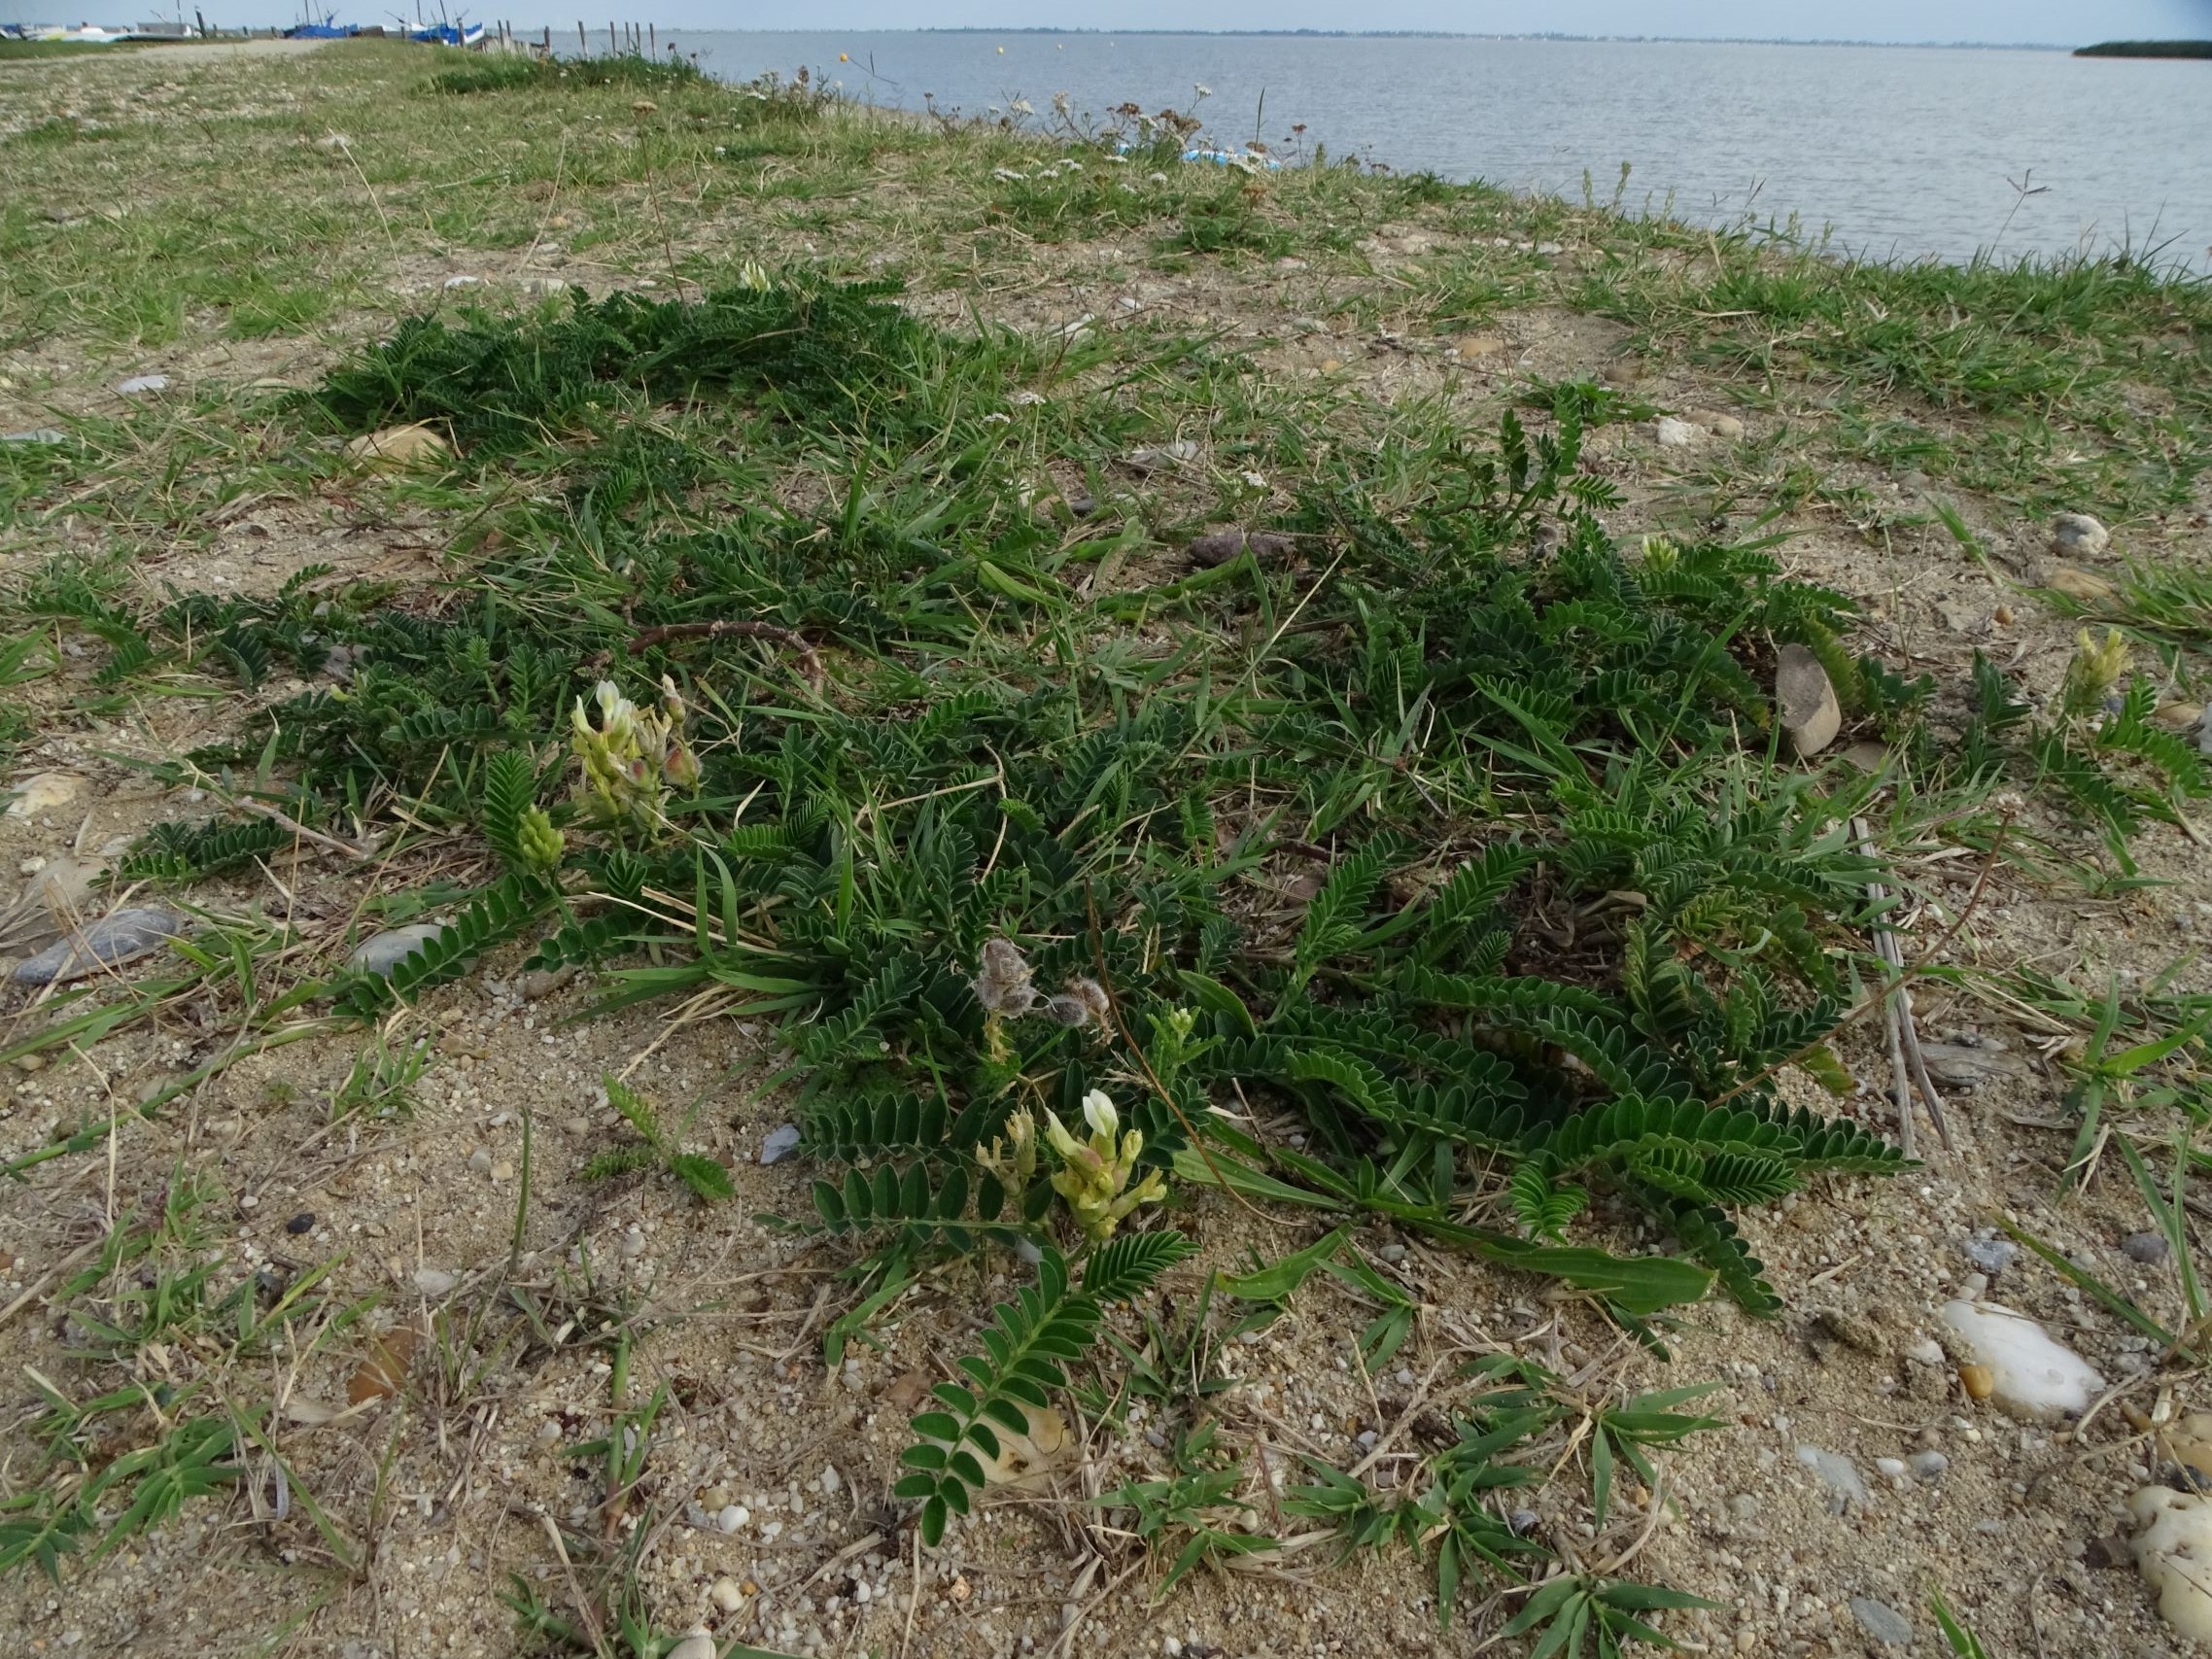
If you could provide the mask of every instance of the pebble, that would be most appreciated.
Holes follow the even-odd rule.
[[[1749,1493],[1740,1493],[1729,1497],[1728,1503],[1729,1511],[1738,1522],[1748,1522],[1756,1517],[1759,1507],[1757,1497]]]
[[[1942,1452],[1933,1450],[1923,1450],[1910,1455],[1905,1461],[1907,1466],[1914,1475],[1922,1481],[1931,1481],[1942,1475],[1950,1468],[1949,1460]]]
[[[1654,435],[1659,446],[1663,448],[1678,448],[1689,447],[1699,442],[1704,435],[1697,427],[1674,417],[1662,416],[1654,422]]]
[[[480,1176],[487,1176],[492,1172],[494,1160],[488,1149],[479,1147],[470,1154],[467,1162],[468,1169],[473,1173]]]
[[[73,774],[49,772],[35,775],[12,790],[13,797],[6,809],[6,816],[19,819],[32,817],[72,802],[83,790],[84,780]]]
[[[285,1230],[292,1235],[300,1235],[309,1232],[314,1227],[316,1218],[312,1212],[302,1211],[290,1218],[285,1225]]]
[[[516,988],[525,1001],[536,1002],[563,987],[575,976],[576,966],[571,963],[553,970],[530,970],[519,975],[516,980]]]
[[[1941,1345],[1931,1338],[1921,1338],[1905,1347],[1902,1351],[1907,1359],[1928,1367],[1940,1369],[1947,1364],[1947,1357]]]
[[[1884,1476],[1893,1479],[1901,1479],[1907,1473],[1907,1464],[1902,1460],[1891,1457],[1876,1458],[1876,1469]]]
[[[786,1123],[771,1131],[764,1137],[757,1159],[763,1165],[774,1164],[794,1151],[801,1144],[802,1132],[795,1124]]]
[[[1909,1619],[1884,1604],[1870,1598],[1854,1597],[1849,1600],[1850,1610],[1861,1627],[1878,1642],[1891,1646],[1910,1646],[1914,1638],[1913,1627]]]
[[[42,428],[0,434],[0,444],[49,446],[67,443],[67,433],[55,429]]]
[[[170,387],[170,381],[167,376],[156,373],[130,377],[119,383],[116,389],[121,396],[142,396],[162,393]]]
[[[1851,1459],[1810,1444],[1801,1444],[1796,1449],[1797,1461],[1814,1471],[1827,1492],[1831,1512],[1841,1514],[1849,1503],[1855,1503],[1863,1506],[1870,1502],[1870,1493]]]
[[[1972,1302],[1961,1299],[1944,1304],[1940,1318],[1971,1348],[1975,1364],[1961,1366],[1961,1380],[1977,1399],[1987,1393],[2011,1415],[2028,1421],[2054,1421],[2085,1411],[2091,1399],[2105,1386],[2104,1379],[2078,1355],[2053,1338],[2036,1321],[1995,1302]],[[1969,1379],[1967,1371],[1985,1373]]]
[[[420,1294],[427,1297],[441,1297],[453,1291],[459,1283],[457,1275],[443,1270],[423,1266],[412,1275],[412,1282]]]
[[[633,1227],[623,1234],[620,1244],[620,1251],[624,1258],[634,1260],[642,1257],[646,1248],[646,1242],[641,1230]]]
[[[716,1578],[709,1590],[709,1600],[720,1612],[731,1613],[739,1611],[743,1607],[745,1599],[743,1587],[733,1578],[726,1575]]]
[[[716,1525],[723,1534],[734,1534],[746,1524],[749,1519],[749,1511],[742,1505],[731,1503],[723,1506],[716,1514]]]
[[[482,279],[474,275],[458,274],[445,279],[443,286],[445,290],[452,291],[482,286]]]
[[[2170,1254],[2170,1244],[2166,1237],[2160,1232],[2146,1231],[2132,1234],[2124,1239],[2121,1247],[2123,1252],[2129,1260],[2142,1264],[2156,1264],[2164,1262]]]
[[[1713,417],[1709,424],[1711,430],[1715,436],[1727,441],[1741,440],[1745,434],[1745,425],[1740,418],[1731,415],[1721,414]]]
[[[351,969],[386,978],[404,959],[443,933],[443,925],[435,923],[417,923],[385,931],[361,942],[349,954],[346,965]]]
[[[1963,1252],[1979,1270],[1993,1276],[2003,1272],[2018,1257],[2018,1246],[2008,1239],[1975,1237],[1965,1241],[1961,1247]]]
[[[501,1159],[492,1161],[489,1171],[490,1177],[496,1184],[513,1180],[515,1172],[514,1165],[508,1160]]]
[[[11,976],[18,984],[37,985],[66,983],[86,977],[102,968],[118,965],[148,954],[168,940],[184,935],[189,925],[185,917],[161,907],[135,907],[119,910],[89,924],[74,938],[65,938],[18,965]]]
[[[580,1138],[591,1133],[591,1124],[587,1119],[580,1117],[572,1117],[563,1121],[561,1127],[567,1134]]]
[[[2109,544],[2109,533],[2098,520],[2088,514],[2060,513],[2051,521],[2051,542],[2054,551],[2065,556],[2078,558],[2092,557],[2102,553]]]
[[[1142,472],[1149,472],[1180,467],[1197,459],[1200,453],[1198,443],[1188,439],[1177,439],[1163,446],[1133,450],[1124,459],[1124,464],[1132,469]]]
[[[666,1659],[717,1659],[718,1649],[713,1635],[705,1629],[694,1629],[686,1634],[666,1655]]]

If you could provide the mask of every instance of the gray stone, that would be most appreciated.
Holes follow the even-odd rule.
[[[1809,1444],[1801,1444],[1795,1449],[1798,1461],[1815,1473],[1826,1494],[1831,1512],[1841,1514],[1848,1505],[1854,1503],[1864,1507],[1870,1501],[1870,1493],[1850,1458]]]
[[[186,917],[160,907],[131,907],[114,912],[54,944],[18,965],[12,976],[17,984],[40,985],[68,983],[151,953],[166,941],[186,934],[189,924]]]
[[[2132,1234],[2124,1239],[2121,1247],[2123,1252],[2130,1261],[2147,1265],[2163,1262],[2170,1256],[2170,1243],[2163,1234],[2152,1230]]]
[[[1996,1079],[2025,1075],[2026,1065],[1993,1038],[1961,1038],[1955,1041],[1922,1042],[1922,1054],[1935,1081],[1968,1089]]]
[[[142,396],[161,393],[169,389],[170,383],[168,376],[156,373],[130,377],[118,384],[116,391],[124,396]]]
[[[758,1160],[762,1165],[773,1164],[796,1150],[802,1139],[802,1131],[795,1124],[784,1124],[769,1132],[762,1142]]]
[[[1915,1476],[1924,1481],[1931,1481],[1941,1476],[1949,1469],[1949,1460],[1943,1453],[1931,1449],[1913,1453],[1905,1460],[1907,1467]]]
[[[2062,513],[2055,516],[2050,524],[2053,551],[2071,558],[2088,558],[2101,554],[2109,544],[2109,534],[2098,520],[2088,514]]]
[[[66,433],[56,429],[41,428],[0,434],[0,443],[16,445],[36,445],[45,446],[64,444],[68,441]]]
[[[1878,1642],[1890,1646],[1907,1647],[1913,1643],[1914,1630],[1910,1620],[1884,1604],[1869,1598],[1855,1597],[1849,1600],[1850,1610],[1861,1627]]]
[[[2018,1246],[2008,1239],[1973,1237],[1966,1240],[1961,1246],[1963,1254],[1983,1272],[1993,1276],[2003,1272],[2018,1257]]]
[[[387,978],[400,962],[442,934],[444,927],[436,923],[416,923],[379,933],[358,944],[346,959],[348,968]]]

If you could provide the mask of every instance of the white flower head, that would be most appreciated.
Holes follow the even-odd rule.
[[[1102,1138],[1110,1147],[1119,1133],[1118,1113],[1110,1097],[1103,1091],[1094,1089],[1086,1094],[1082,1103],[1085,1119],[1094,1134]]]

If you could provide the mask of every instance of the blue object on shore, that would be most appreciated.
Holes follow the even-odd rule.
[[[361,31],[360,26],[351,24],[339,25],[334,22],[334,14],[329,14],[320,22],[299,24],[286,30],[284,38],[301,40],[317,40],[349,39],[357,37]]]
[[[461,24],[442,22],[408,31],[407,39],[419,43],[464,47],[476,45],[485,38],[486,25],[481,22]]]

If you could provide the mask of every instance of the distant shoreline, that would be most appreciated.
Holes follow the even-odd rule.
[[[2153,59],[2212,59],[2212,41],[2196,40],[2175,41],[2110,41],[2076,49],[2074,55],[2080,57],[2100,57]]]

